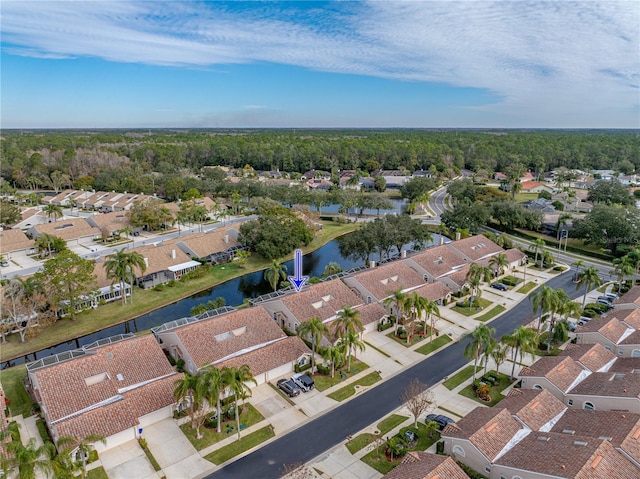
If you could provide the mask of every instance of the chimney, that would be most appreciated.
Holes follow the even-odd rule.
[[[229,236],[230,235],[226,234],[224,236],[224,241],[225,243],[229,243]]]
[[[370,261],[370,268],[375,268],[376,266],[376,262],[374,261]]]
[[[176,251],[177,250],[173,249],[171,251],[171,257],[172,259],[176,259]]]
[[[401,258],[403,258],[403,259],[407,257],[407,252],[406,250],[402,250],[401,253]]]
[[[457,241],[461,239],[461,234],[460,232],[456,232],[455,235],[455,240]]]
[[[146,268],[150,267],[149,266],[149,262],[147,257],[144,257],[144,260]]]

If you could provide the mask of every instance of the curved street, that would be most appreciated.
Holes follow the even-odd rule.
[[[468,340],[464,340],[452,344],[437,353],[340,406],[294,430],[206,477],[218,479],[257,478],[280,478],[284,464],[305,463],[318,456],[394,410],[401,405],[399,397],[404,388],[416,377],[423,383],[434,385],[469,362],[464,358],[463,352]],[[496,328],[496,338],[509,333],[520,325],[530,322],[533,316],[530,302],[525,299],[510,310],[491,322],[490,326]],[[545,283],[554,288],[563,288],[572,299],[580,295],[571,280],[572,274],[569,270]]]

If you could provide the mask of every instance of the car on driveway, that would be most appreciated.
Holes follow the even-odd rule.
[[[495,289],[502,291],[508,291],[508,286],[503,283],[497,282],[496,283],[492,283],[490,286]]]
[[[1,260],[3,261],[0,261],[0,266],[3,267],[7,267],[9,266],[9,262],[5,260]]]
[[[446,426],[446,425],[450,423],[454,423],[456,422],[452,419],[448,417],[443,415],[430,414],[426,416],[425,422],[429,421],[433,421],[437,423],[440,430],[443,430]]]
[[[308,392],[315,388],[315,384],[312,378],[310,378],[307,374],[301,373],[297,373],[292,376],[291,379],[303,392]]]
[[[277,387],[290,397],[297,397],[300,393],[300,389],[293,381],[285,379],[281,379],[277,381]]]
[[[615,300],[619,298],[620,297],[616,294],[612,293],[606,293],[602,296],[605,297],[610,301],[612,302]]]

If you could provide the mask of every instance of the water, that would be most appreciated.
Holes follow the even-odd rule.
[[[110,327],[25,356],[2,363],[2,369],[74,349],[78,349],[97,340],[120,334],[133,333],[147,330],[173,320],[189,316],[192,308],[198,305],[220,297],[224,297],[227,305],[234,306],[241,305],[246,298],[254,298],[273,291],[270,285],[263,277],[263,271],[256,271],[218,285],[136,318]],[[313,252],[303,256],[303,275],[311,277],[315,276],[319,277],[330,262],[338,262],[344,270],[363,265],[364,261],[353,261],[343,257],[340,253],[338,240],[334,240]],[[289,275],[294,273],[293,259],[285,263]],[[370,260],[379,261],[378,255],[372,254]],[[438,244],[439,235],[434,235],[434,244]]]
[[[401,214],[405,211],[408,204],[408,199],[399,199],[395,198],[390,200],[393,205],[393,209],[383,209],[379,210],[373,209],[365,209],[361,212],[365,215],[372,215]],[[332,204],[327,206],[323,206],[320,210],[321,213],[338,213],[341,205],[337,204]],[[360,208],[351,208],[348,213],[349,215],[360,214]],[[312,210],[317,211],[317,207],[312,207]]]

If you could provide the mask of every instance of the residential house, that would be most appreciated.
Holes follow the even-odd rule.
[[[102,236],[100,229],[88,223],[85,218],[71,218],[67,219],[61,219],[58,221],[44,224],[34,225],[27,231],[27,235],[35,239],[39,238],[43,234],[49,234],[60,238],[68,242],[71,241],[90,240],[98,239]]]
[[[0,253],[8,258],[12,254],[20,252],[25,252],[29,255],[35,251],[35,241],[29,239],[23,231],[19,229],[6,229],[4,230],[0,230]]]
[[[559,400],[546,390],[542,390],[515,388],[508,393],[507,397],[500,402],[499,407],[505,408],[516,418],[526,426],[533,431],[539,431],[546,432],[551,430],[565,414],[568,409],[563,402]]]
[[[301,180],[322,179],[326,180],[330,180],[331,176],[330,172],[319,170],[315,170],[313,169],[306,172],[301,176]]]
[[[574,386],[582,381],[588,376],[593,373],[581,365],[572,358],[568,356],[542,357],[530,366],[525,367],[520,371],[521,383],[521,388],[537,389],[541,390],[546,389],[550,392],[558,399],[564,402],[565,396]]]
[[[446,244],[446,246],[464,258],[468,263],[477,262],[488,258],[496,254],[504,252],[503,248],[498,245],[481,234],[458,240]]]
[[[86,200],[82,205],[83,208],[88,209],[100,210],[103,206],[107,203],[111,204],[123,196],[123,194],[114,191],[112,192],[105,192],[99,191]]]
[[[174,280],[179,280],[182,275],[196,269],[201,263],[191,259],[179,248],[174,244],[170,244],[164,245],[160,243],[142,246],[131,249],[130,251],[140,253],[143,257],[146,265],[146,269],[142,276],[137,278],[136,283],[144,288],[148,288]]]
[[[133,194],[125,192],[121,197],[111,200],[105,202],[102,206],[101,210],[107,212],[115,211],[117,212],[122,211],[126,211],[130,210],[136,201],[142,201],[146,200],[150,196],[142,194]]]
[[[451,299],[452,291],[447,285],[442,282],[431,283],[425,284],[411,291],[416,293],[419,296],[436,303],[439,305],[445,305],[449,303]]]
[[[162,347],[176,360],[183,359],[185,363],[185,370],[193,375],[210,365],[220,368],[227,366],[241,366],[246,363],[259,384],[293,371],[295,364],[307,362],[311,353],[309,349],[299,337],[287,337],[271,316],[261,305],[250,308],[210,315],[173,321],[152,329]]]
[[[47,215],[43,214],[41,208],[37,207],[32,207],[21,210],[21,218],[18,223],[14,224],[12,228],[17,229],[27,230],[34,225],[41,224],[49,223],[51,220]]]
[[[198,258],[203,261],[214,264],[231,261],[238,250],[243,249],[243,246],[237,241],[238,235],[237,225],[230,227],[223,227],[215,229],[203,234],[192,234],[181,238],[177,238],[164,244],[173,243],[191,258]]]
[[[306,286],[299,292],[292,292],[264,303],[263,305],[273,319],[284,329],[296,332],[299,324],[314,317],[320,318],[323,322],[328,323],[336,319],[338,313],[345,307],[353,307],[363,304],[362,300],[344,283],[339,279],[332,280]]]
[[[110,236],[115,236],[121,233],[125,228],[130,228],[132,233],[139,228],[133,228],[127,217],[126,213],[122,211],[113,211],[113,212],[102,214],[97,214],[87,217],[86,220],[90,225],[99,229],[103,235]]]
[[[438,455],[422,451],[408,452],[398,465],[388,473],[381,479],[468,479],[469,476],[462,470],[454,460],[447,456]]]
[[[592,410],[611,411],[609,410],[629,411],[635,413],[640,413],[640,375],[636,371],[640,370],[640,361],[636,358],[623,358],[631,361],[621,361],[617,368],[618,359],[607,372],[595,372],[589,375],[569,389],[565,396],[565,403],[570,407]]]
[[[577,327],[576,334],[577,344],[592,344],[597,343],[602,345],[606,349],[619,356],[632,356],[635,350],[636,357],[640,357],[640,332],[634,328],[629,327],[623,322],[616,318],[600,317],[591,320],[583,325]]]
[[[59,193],[52,196],[52,195],[43,196],[41,199],[42,203],[46,204],[50,204],[60,206],[69,206],[69,200],[73,198],[73,196],[76,192],[76,190],[67,189],[62,191]]]
[[[600,344],[568,344],[564,350],[560,352],[559,356],[568,356],[590,371],[597,372],[608,371],[616,361],[616,357],[614,353],[606,349]]]
[[[555,213],[555,206],[553,206],[552,201],[544,198],[539,198],[522,203],[523,206],[529,210],[534,211],[539,211],[545,214],[551,214]]]
[[[144,427],[171,416],[175,402],[173,395],[174,382],[182,378],[182,374],[177,372],[170,365],[153,335],[137,336],[129,334],[98,341],[80,349],[38,360],[27,365],[28,379],[33,396],[40,406],[42,415],[55,442],[64,437],[82,439],[91,435],[100,435],[106,439],[106,446],[96,442],[96,449],[108,449],[137,438]]]
[[[402,261],[406,263],[421,274],[426,281],[430,282],[441,281],[456,293],[461,287],[458,281],[451,280],[450,276],[455,273],[465,268],[467,262],[461,254],[445,245],[439,245],[428,249],[422,252],[412,255]]]
[[[527,181],[521,182],[521,191],[525,193],[539,193],[544,191],[551,193],[554,189],[543,183],[536,181],[529,180]]]
[[[625,293],[619,298],[614,301],[615,306],[616,310],[623,310],[636,309],[640,308],[640,286],[634,286]]]
[[[527,261],[527,255],[519,249],[515,248],[511,248],[504,251],[504,254],[508,264],[507,269],[515,270],[519,267],[524,265]]]
[[[330,180],[321,178],[314,178],[306,181],[305,185],[309,190],[320,191],[328,191],[333,187],[333,183]]]
[[[131,291],[132,285],[127,282],[124,282],[124,287],[122,291],[120,281],[108,278],[104,266],[105,264],[103,258],[99,258],[94,264],[94,273],[96,276],[97,289],[91,299],[95,307],[102,303],[106,303],[114,301],[122,301],[122,297],[123,293],[127,297],[131,297]]]

